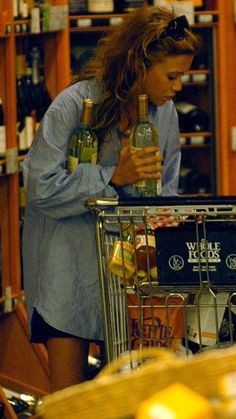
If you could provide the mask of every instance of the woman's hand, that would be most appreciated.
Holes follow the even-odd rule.
[[[150,179],[160,179],[162,171],[162,163],[163,159],[160,153],[159,148],[154,146],[150,147],[146,147],[132,153],[128,144],[127,146],[123,147],[120,154],[120,159],[118,164],[111,179],[112,183],[119,186],[130,184],[134,184],[141,180]]]

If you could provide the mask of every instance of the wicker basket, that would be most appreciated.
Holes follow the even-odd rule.
[[[198,393],[208,398],[219,396],[219,377],[236,370],[236,345],[229,348],[212,350],[190,357],[179,358],[167,350],[161,349],[146,349],[141,352],[137,352],[121,356],[109,365],[92,381],[73,386],[45,397],[42,404],[36,409],[40,419],[73,419],[77,418],[84,419],[92,419],[99,418],[104,419],[133,418],[140,403],[152,395],[157,391],[176,381],[183,383]],[[144,363],[140,368],[135,368],[130,372],[118,372],[130,363],[130,355],[135,366],[141,360],[149,358],[148,362]]]

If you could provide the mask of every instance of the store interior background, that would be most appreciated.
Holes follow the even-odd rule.
[[[115,0],[115,13],[68,15],[69,0],[51,0],[51,7],[58,7],[60,18],[56,23],[62,27],[46,27],[37,34],[37,28],[31,33],[31,17],[14,19],[13,12],[13,0],[0,0],[0,90],[4,119],[2,123],[6,128],[6,152],[0,155],[0,342],[0,398],[8,408],[10,418],[15,418],[14,413],[8,403],[2,387],[10,387],[16,391],[23,391],[41,397],[49,392],[47,354],[43,345],[31,345],[28,340],[27,318],[24,305],[23,284],[21,261],[21,229],[24,213],[25,197],[22,184],[21,162],[27,150],[27,143],[19,146],[19,135],[16,130],[19,114],[19,93],[16,82],[24,75],[24,55],[39,68],[42,83],[52,99],[73,80],[82,61],[87,58],[98,39],[109,27],[111,19],[124,17],[120,8],[121,0]],[[206,189],[193,190],[184,190],[185,194],[199,192],[223,195],[236,195],[236,185],[234,173],[236,165],[236,32],[235,0],[204,0],[204,9],[195,8],[193,30],[203,34],[204,41],[203,66],[191,71],[189,80],[183,81],[183,91],[180,96],[181,100],[194,103],[208,113],[209,121],[208,131],[181,134],[182,142],[183,166],[193,169],[208,178]],[[44,104],[33,121],[35,130]],[[29,1],[36,9],[39,2]],[[90,21],[84,27],[86,18]],[[206,15],[213,17],[207,21]],[[198,16],[206,16],[202,20]],[[198,77],[204,75],[204,80]]]

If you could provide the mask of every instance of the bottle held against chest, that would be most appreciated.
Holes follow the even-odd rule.
[[[155,127],[149,120],[147,95],[143,94],[138,96],[138,118],[137,122],[133,127],[130,134],[129,140],[131,153],[135,153],[145,147],[159,146],[159,140],[158,133]],[[145,197],[152,197],[160,195],[162,190],[161,179],[146,179],[136,183],[135,185],[138,196]]]
[[[98,141],[97,137],[95,133],[91,128],[93,107],[94,104],[92,99],[84,99],[83,108],[80,126],[78,128],[72,135],[69,143],[68,152],[67,168],[70,173],[75,170],[79,163],[88,163],[97,164],[97,157]]]

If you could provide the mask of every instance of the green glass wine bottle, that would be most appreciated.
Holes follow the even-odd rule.
[[[93,107],[94,103],[92,99],[84,99],[83,106],[81,121],[79,128],[72,134],[69,144],[68,153],[68,157],[67,166],[69,173],[73,172],[79,163],[89,163],[96,164],[97,160],[98,139],[95,133],[91,127]]]
[[[149,121],[148,106],[148,100],[146,94],[140,94],[138,97],[138,118],[137,122],[133,127],[131,131],[129,139],[130,147],[131,152],[133,153],[145,147],[155,146],[159,146],[159,139],[157,130],[153,124]],[[152,197],[156,196],[161,195],[162,189],[161,179],[147,179],[137,182],[135,185],[138,196],[148,197]]]

